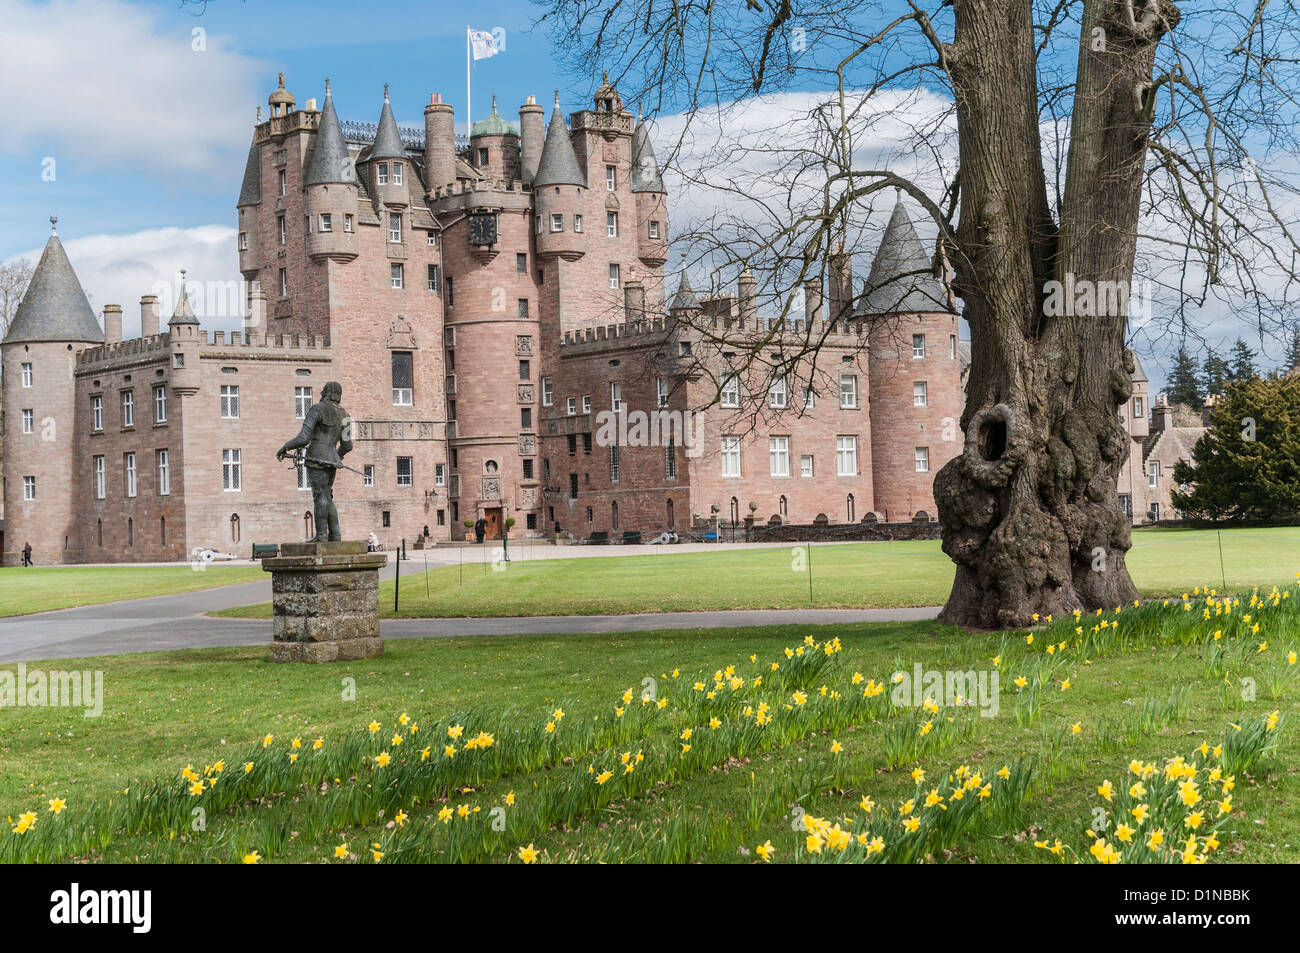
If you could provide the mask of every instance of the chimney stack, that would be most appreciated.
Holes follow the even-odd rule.
[[[153,295],[146,295],[141,298],[140,306],[141,310],[141,338],[148,338],[159,334],[158,298]]]
[[[122,309],[120,305],[114,304],[106,304],[103,309],[104,338],[105,344],[114,344],[120,342],[123,334]]]
[[[442,102],[441,94],[431,94],[431,102],[424,110],[426,131],[425,160],[426,185],[430,194],[435,194],[452,186],[456,180],[456,153],[454,131],[454,111],[451,105]]]
[[[641,321],[646,319],[646,296],[644,286],[633,269],[630,278],[624,283],[625,317],[628,322]]]
[[[535,102],[535,96],[530,95],[519,111],[521,138],[521,181],[526,186],[531,186],[538,167],[545,140],[544,109]]]
[[[829,267],[830,295],[830,313],[827,317],[828,321],[837,322],[847,319],[852,305],[852,266],[851,257],[845,252],[841,241],[836,247],[830,258]]]
[[[804,285],[805,295],[804,316],[807,323],[810,327],[817,321],[821,319],[822,298],[821,280],[816,278],[805,281]]]
[[[248,332],[265,334],[268,330],[266,318],[267,304],[267,297],[259,281],[253,281],[250,286],[248,304],[244,331]]]

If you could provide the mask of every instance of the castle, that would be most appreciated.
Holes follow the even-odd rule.
[[[339,121],[330,92],[299,107],[281,78],[255,128],[237,205],[239,268],[247,288],[243,332],[204,331],[183,289],[164,328],[156,296],[141,298],[141,337],[123,341],[121,306],[105,305],[100,325],[54,232],[3,343],[4,565],[14,565],[29,541],[37,564],[185,559],[200,546],[247,557],[252,546],[313,536],[309,482],[274,455],[330,379],[341,382],[355,442],[334,490],[345,535],[360,538],[372,530],[391,547],[405,539],[460,540],[481,517],[491,537],[566,533],[581,538],[771,522],[816,523],[933,520],[932,475],[961,449],[961,363],[956,313],[900,201],[895,207],[862,293],[855,293],[850,254],[830,253],[827,282],[809,281],[799,318],[760,316],[755,278],[744,270],[734,296],[698,297],[683,267],[671,300],[665,290],[669,200],[646,126],[628,111],[606,78],[589,109],[549,117],[530,96],[514,125],[493,111],[458,140],[451,106],[432,96],[422,132],[397,127],[386,90],[377,125]],[[673,423],[662,430],[626,425],[638,411]]]

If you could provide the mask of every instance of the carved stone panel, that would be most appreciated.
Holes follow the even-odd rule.
[[[500,499],[502,494],[501,479],[499,476],[481,477],[481,499]]]
[[[519,491],[520,508],[528,509],[536,507],[537,503],[537,487],[521,487]]]
[[[532,355],[532,337],[528,335],[516,335],[516,355]]]
[[[536,452],[536,439],[535,435],[529,434],[521,434],[519,437],[519,453],[524,456],[534,455]]]
[[[532,403],[534,400],[534,385],[530,383],[525,384],[519,384],[517,387],[517,399],[519,403]]]

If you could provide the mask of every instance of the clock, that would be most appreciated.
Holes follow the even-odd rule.
[[[497,219],[495,213],[472,214],[468,221],[468,237],[471,245],[480,246],[488,246],[497,243]]]

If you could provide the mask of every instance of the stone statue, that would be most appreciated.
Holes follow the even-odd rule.
[[[308,410],[301,431],[281,447],[276,456],[281,462],[292,453],[297,464],[306,467],[313,495],[316,542],[341,541],[337,510],[331,493],[337,468],[354,469],[343,465],[341,458],[352,450],[352,421],[341,404],[341,384],[333,381],[324,384],[320,401]]]

